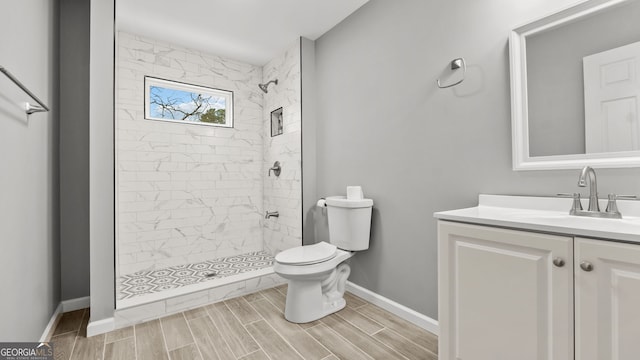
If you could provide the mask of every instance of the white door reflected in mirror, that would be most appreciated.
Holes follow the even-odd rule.
[[[616,152],[623,151],[639,151],[640,136],[638,116],[638,109],[640,97],[640,80],[637,75],[640,62],[640,42],[639,42],[584,57],[583,61],[584,81],[586,153]]]

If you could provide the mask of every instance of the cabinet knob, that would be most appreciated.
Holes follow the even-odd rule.
[[[589,272],[593,270],[594,269],[593,265],[589,262],[585,261],[582,261],[580,264],[581,269],[587,272]]]
[[[553,264],[557,267],[563,267],[565,265],[565,261],[561,258],[559,257],[557,257],[553,259]]]

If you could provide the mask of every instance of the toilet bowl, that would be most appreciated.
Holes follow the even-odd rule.
[[[346,303],[343,297],[346,282],[351,270],[349,265],[345,261],[354,256],[355,252],[368,249],[370,231],[372,200],[368,199],[348,199],[344,197],[328,197],[326,201],[329,229],[329,242],[320,242],[316,244],[296,247],[281,252],[275,256],[274,272],[288,280],[288,287],[285,310],[285,319],[295,323],[307,323],[321,318],[344,308]]]
[[[286,297],[285,318],[291,322],[300,323],[305,323],[313,321],[340,310],[346,305],[344,298],[345,284],[350,272],[350,266],[343,262],[353,256],[355,252],[343,251],[328,243],[322,242],[317,244],[285,250],[277,255],[273,271],[288,280],[288,288]],[[325,249],[333,247],[333,253],[330,258],[313,262],[312,250],[308,253],[309,258],[299,263],[294,263],[290,261],[283,261],[283,258],[289,258],[287,251],[295,251],[301,248],[311,248],[315,250]]]

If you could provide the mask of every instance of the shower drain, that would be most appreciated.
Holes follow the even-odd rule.
[[[210,272],[212,273],[208,273],[204,275],[207,278],[215,277],[217,274],[217,272]]]

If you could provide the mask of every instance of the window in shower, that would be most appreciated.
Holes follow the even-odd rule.
[[[223,127],[233,127],[233,92],[151,77],[145,76],[145,119],[208,125]]]

